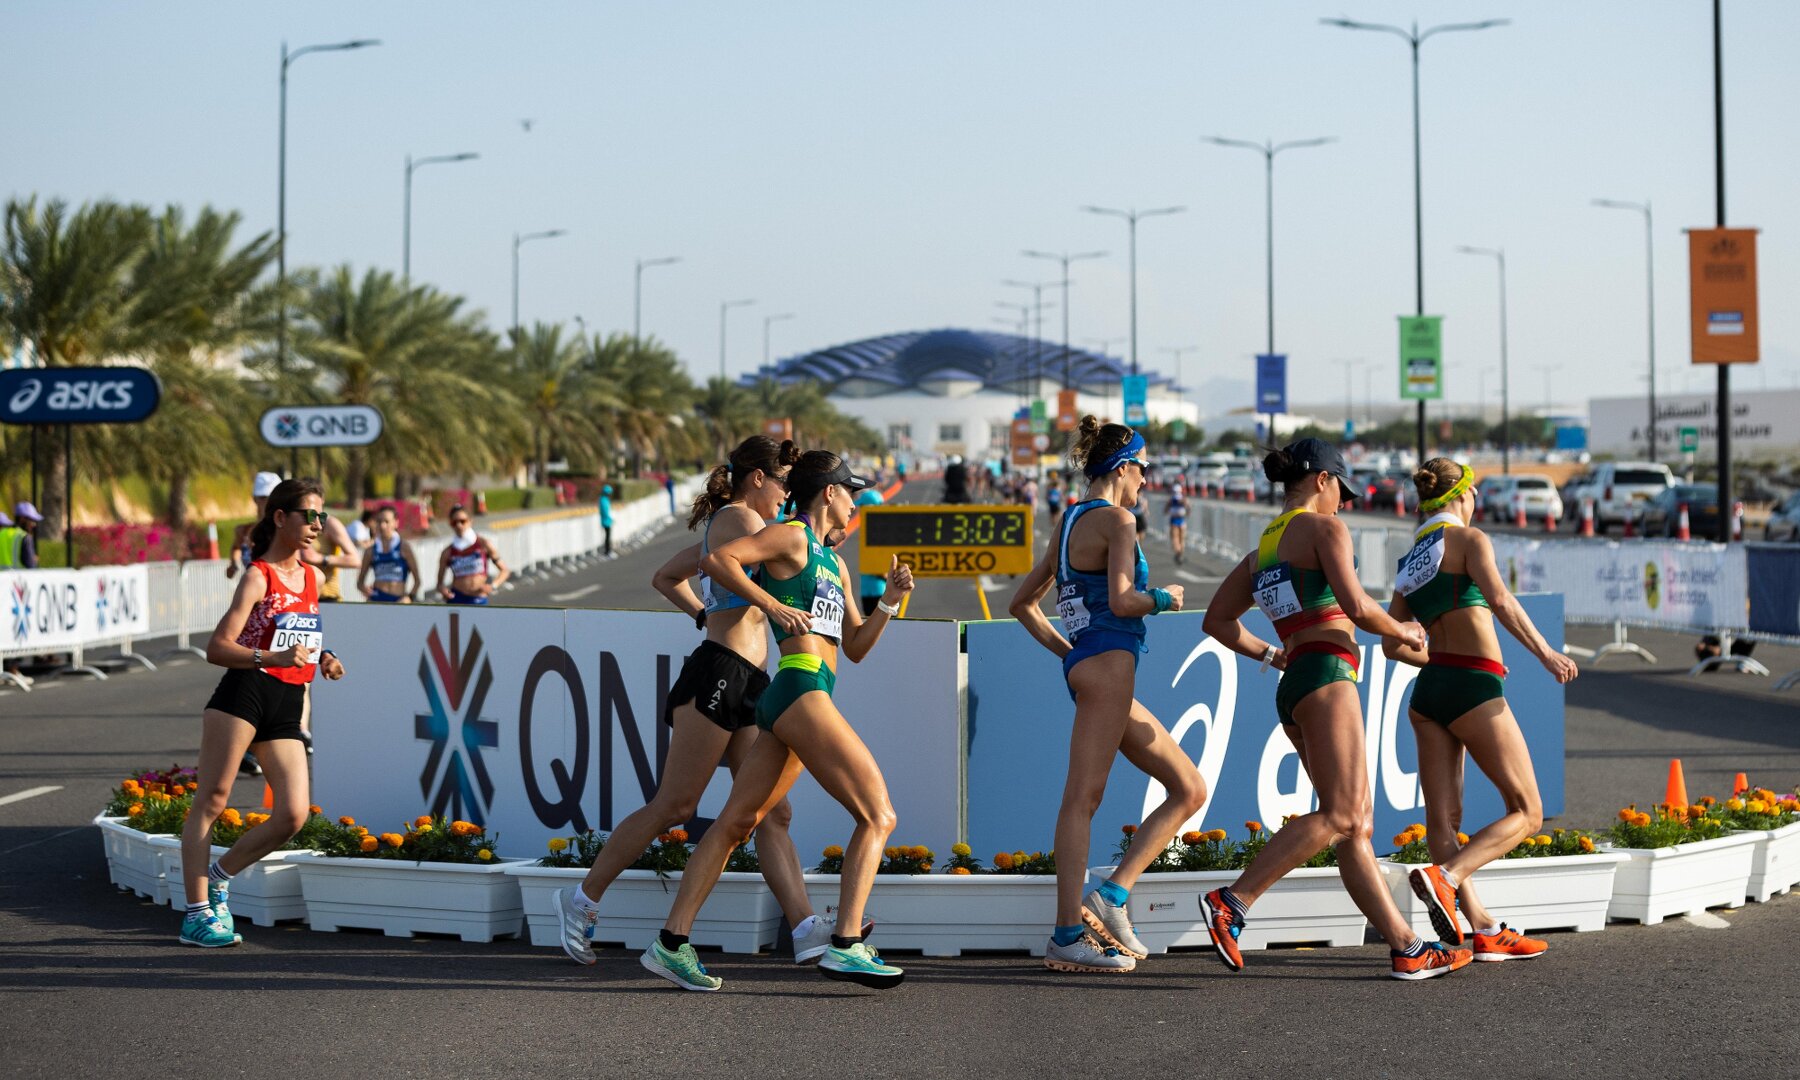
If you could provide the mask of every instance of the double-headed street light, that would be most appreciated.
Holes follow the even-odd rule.
[[[1135,376],[1139,373],[1137,334],[1136,240],[1138,220],[1147,217],[1177,214],[1185,211],[1185,206],[1165,207],[1139,211],[1135,208],[1127,210],[1090,206],[1079,207],[1084,212],[1122,218],[1128,223],[1129,246],[1129,297],[1130,373]]]
[[[406,157],[404,192],[403,235],[403,280],[410,283],[410,254],[412,187],[414,171],[427,165],[455,163],[478,159],[480,155],[475,152],[464,152],[452,155],[434,156],[414,159],[409,153]]]
[[[1503,474],[1510,473],[1509,384],[1506,287],[1506,267],[1504,250],[1460,245],[1455,249],[1458,253],[1490,257],[1497,261],[1499,275],[1499,336],[1501,404],[1501,440]]]
[[[1273,169],[1275,157],[1285,150],[1321,146],[1335,141],[1335,137],[1320,137],[1276,143],[1270,140],[1261,143],[1215,136],[1204,136],[1203,140],[1217,145],[1252,150],[1265,158],[1265,232],[1267,353],[1273,355],[1275,350],[1274,287],[1273,256]]]
[[[766,369],[771,364],[770,330],[771,324],[778,321],[792,320],[797,316],[793,313],[779,313],[781,314],[766,315],[763,320],[763,365]]]
[[[1654,301],[1654,258],[1652,206],[1648,199],[1641,203],[1622,200],[1597,198],[1592,200],[1593,206],[1634,211],[1642,214],[1645,225],[1647,293],[1648,391],[1648,425],[1646,430],[1648,442],[1648,460],[1657,461],[1656,363]]]
[[[1035,383],[1041,379],[1042,351],[1042,314],[1044,306],[1042,292],[1045,288],[1060,285],[1064,288],[1065,299],[1068,281],[1029,282],[1012,279],[1004,279],[1001,284],[1008,286],[1031,289],[1033,293],[1033,315],[1031,377],[1034,383],[1032,391],[1035,396],[1039,391]]]
[[[632,337],[634,351],[641,345],[641,287],[643,272],[646,268],[669,265],[682,261],[680,256],[644,259],[640,258],[635,261],[633,311],[633,332]]]
[[[1068,288],[1070,284],[1069,266],[1071,262],[1104,257],[1108,252],[1096,251],[1070,254],[1066,252],[1058,253],[1027,249],[1022,252],[1023,256],[1058,261],[1061,267],[1062,305],[1063,390],[1073,389],[1072,378],[1072,358],[1069,335],[1069,305]]]
[[[278,267],[277,288],[278,310],[277,337],[277,369],[285,372],[286,354],[286,334],[285,264],[286,242],[285,220],[287,84],[289,66],[300,57],[309,53],[352,50],[381,45],[380,39],[358,39],[339,43],[305,46],[290,52],[285,41],[281,45],[279,88],[278,183]]]
[[[1423,316],[1425,312],[1423,297],[1422,186],[1419,90],[1419,50],[1424,41],[1437,34],[1458,31],[1477,31],[1509,24],[1509,19],[1490,19],[1472,23],[1443,24],[1420,31],[1415,21],[1409,29],[1396,26],[1361,22],[1344,18],[1322,18],[1320,23],[1345,29],[1386,32],[1396,35],[1407,41],[1411,52],[1415,202],[1415,249],[1416,315]],[[1417,401],[1416,418],[1418,459],[1422,462],[1426,454],[1425,403],[1422,398]]]
[[[520,329],[519,303],[520,273],[519,250],[522,245],[532,241],[559,237],[567,234],[567,230],[558,228],[550,230],[521,234],[515,232],[512,247],[512,314],[511,323],[516,342]]]
[[[727,312],[733,308],[753,305],[758,302],[753,299],[741,299],[720,302],[720,313],[719,375],[722,380],[726,378],[726,342]]]

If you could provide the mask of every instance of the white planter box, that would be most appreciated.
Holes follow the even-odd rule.
[[[313,930],[334,931],[346,926],[381,930],[387,936],[410,937],[417,933],[455,934],[465,941],[485,941],[519,933],[523,916],[517,879],[507,873],[510,864],[502,859],[491,866],[315,856],[293,861],[299,873],[309,924]]]
[[[1755,847],[1762,833],[1743,832],[1716,839],[1657,849],[1612,848],[1628,856],[1628,861],[1618,866],[1608,916],[1654,925],[1671,915],[1697,915],[1709,907],[1740,905],[1747,895]]]
[[[967,951],[1026,951],[1035,956],[1043,956],[1056,916],[1056,879],[1054,875],[953,875],[933,873],[921,875],[877,875],[865,906],[865,915],[874,917],[877,925],[873,942],[879,952],[917,950],[928,956],[956,957]],[[835,916],[839,904],[840,876],[808,873],[804,880],[815,913]]]
[[[775,943],[783,914],[759,873],[722,873],[688,935],[695,946],[716,946],[727,952],[753,954]],[[633,950],[646,949],[666,921],[681,880],[680,873],[661,879],[651,870],[626,870],[610,885],[602,899],[593,942],[596,946],[614,945]],[[556,891],[577,887],[587,874],[587,868],[554,868],[523,862],[507,866],[507,873],[517,879],[532,945],[560,947],[560,917],[556,907]]]
[[[1752,866],[1746,893],[1749,899],[1765,903],[1772,895],[1788,893],[1794,885],[1800,884],[1800,821],[1774,830],[1752,833],[1758,838],[1753,848]]]
[[[98,819],[103,834],[112,882],[120,888],[150,899],[159,904],[167,903],[168,887],[159,850],[152,845],[153,836],[129,827],[120,819]],[[160,837],[166,840],[177,840],[172,837]]]
[[[1338,948],[1363,945],[1367,921],[1343,887],[1337,867],[1294,869],[1258,899],[1238,941],[1240,950],[1253,951],[1279,944],[1324,944]],[[1200,901],[1204,894],[1238,879],[1240,870],[1143,874],[1132,888],[1128,908],[1136,934],[1152,954],[1189,946],[1212,947]],[[1116,867],[1091,867],[1092,880],[1105,881]]]
[[[125,841],[115,831],[114,826],[120,826],[127,819],[99,814],[92,819],[92,823],[99,829],[106,861],[109,882],[117,887],[123,887],[116,868],[117,852]]]
[[[270,854],[234,876],[230,882],[229,905],[234,919],[265,927],[272,926],[279,921],[305,919],[307,913],[295,860],[312,858],[313,853],[305,850],[280,850]],[[168,904],[175,910],[185,910],[185,888],[181,880],[181,850],[178,844],[161,848],[168,888]],[[212,845],[209,850],[214,859],[226,853],[228,848]]]
[[[1523,932],[1552,929],[1570,929],[1581,932],[1604,930],[1618,866],[1628,858],[1620,852],[1602,851],[1593,854],[1538,858],[1498,859],[1479,869],[1474,878],[1483,906],[1513,929]],[[1415,866],[1382,859],[1378,861],[1397,907],[1415,931],[1430,941],[1437,938],[1424,904],[1410,888],[1407,874]],[[1461,918],[1465,931],[1473,929]]]

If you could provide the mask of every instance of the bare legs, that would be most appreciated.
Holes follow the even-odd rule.
[[[243,752],[253,748],[275,798],[268,820],[246,831],[219,861],[222,868],[235,875],[291,839],[308,817],[309,785],[304,744],[291,738],[251,743],[255,730],[247,721],[210,708],[202,714],[203,727],[193,806],[181,832],[182,878],[188,903],[201,903],[207,900],[207,879],[211,856],[210,836],[214,824],[225,809]]]

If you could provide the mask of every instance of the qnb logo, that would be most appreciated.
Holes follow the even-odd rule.
[[[105,630],[108,624],[109,604],[107,585],[107,580],[103,577],[96,581],[96,611],[97,625],[100,630]]]
[[[33,378],[25,381],[19,390],[15,392],[9,402],[9,410],[16,413],[28,410],[35,404],[42,392],[42,383],[40,379]]]
[[[9,589],[12,635],[15,641],[22,643],[28,638],[31,627],[31,590],[29,585],[23,578],[13,580]]]
[[[495,788],[482,755],[483,748],[496,748],[499,741],[499,722],[479,715],[493,681],[491,665],[483,654],[483,643],[478,630],[471,630],[465,650],[459,635],[459,615],[449,616],[448,650],[437,626],[430,629],[418,671],[429,712],[415,715],[415,737],[432,744],[419,781],[432,814],[446,814],[485,826]]]
[[[276,429],[278,437],[285,440],[290,440],[298,437],[301,430],[300,419],[292,413],[279,415],[276,419]]]

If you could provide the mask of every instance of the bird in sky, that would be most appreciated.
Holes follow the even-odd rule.
[[[519,122],[524,132],[530,134],[536,119],[530,118],[522,118]]]

